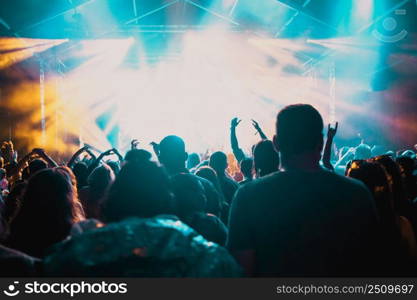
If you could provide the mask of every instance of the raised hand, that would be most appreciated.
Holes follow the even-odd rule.
[[[239,124],[241,121],[241,120],[235,117],[235,119],[234,117],[231,121],[231,126],[232,128],[236,128]]]
[[[258,122],[252,119],[252,124],[255,129],[262,139],[267,139],[267,137],[262,130]]]
[[[258,122],[252,119],[251,119],[253,127],[258,131],[261,129]]]
[[[335,136],[337,132],[338,126],[338,122],[336,122],[335,127],[331,127],[330,123],[329,125],[328,123],[328,127],[327,138],[329,139],[333,139]]]
[[[111,149],[110,149],[102,153],[102,156],[108,156],[114,154],[114,148],[113,148]]]
[[[42,158],[43,159],[47,162],[49,167],[57,167],[58,165],[45,151],[44,149],[40,148],[34,148],[31,153],[31,154],[35,154]]]

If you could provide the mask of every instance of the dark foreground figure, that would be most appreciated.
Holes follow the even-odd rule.
[[[322,169],[319,163],[323,146],[323,122],[321,116],[311,105],[293,105],[282,110],[277,117],[276,127],[277,133],[273,141],[281,156],[281,165],[280,172],[264,177],[257,181],[247,184],[239,190],[233,202],[230,221],[230,233],[228,246],[245,268],[249,276],[359,276],[371,273],[372,251],[377,231],[377,217],[375,207],[369,192],[363,184]]]
[[[300,104],[286,107],[277,114],[276,133],[271,142],[255,120],[252,124],[261,138],[248,155],[239,147],[236,132],[240,120],[233,118],[231,125],[231,146],[237,162],[223,152],[187,156],[185,142],[178,136],[167,136],[158,144],[152,143],[156,157],[152,161],[152,154],[138,147],[138,141],[134,140],[124,158],[115,148],[95,156],[91,147],[86,146],[77,151],[66,166],[60,166],[41,149],[35,149],[18,161],[11,142],[5,142],[1,148],[0,171],[0,222],[0,276],[182,277],[297,276],[416,276],[417,247],[416,240],[417,216],[415,202],[417,196],[415,152],[410,150],[395,158],[391,155],[372,155],[370,147],[364,144],[338,153],[340,159],[332,166],[332,142],[338,128],[329,128],[324,146],[323,121],[318,111],[310,105]],[[117,154],[119,162],[105,160],[105,156]],[[82,160],[76,161],[85,151],[86,155]],[[343,169],[346,176],[335,174]]]

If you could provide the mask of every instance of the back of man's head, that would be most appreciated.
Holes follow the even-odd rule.
[[[185,166],[185,162],[187,159],[187,154],[185,150],[185,144],[183,140],[179,137],[174,135],[170,135],[162,139],[159,145],[159,161],[164,165],[169,168],[174,167]]]
[[[268,140],[262,140],[255,145],[253,152],[254,168],[259,176],[264,176],[269,174],[278,170],[279,162],[279,156],[275,149],[272,141]]]
[[[313,106],[306,104],[296,104],[294,105],[290,105],[282,109],[277,115],[275,144],[280,152],[285,155],[298,155],[311,152],[320,151],[323,143],[323,120],[320,114]]]
[[[48,166],[46,162],[44,160],[40,159],[33,159],[29,164],[29,172],[31,177],[34,173],[35,173],[40,170],[46,169]]]
[[[209,165],[216,171],[219,176],[223,175],[222,174],[226,169],[228,165],[227,161],[227,157],[226,154],[220,151],[216,152],[214,152],[210,157]]]

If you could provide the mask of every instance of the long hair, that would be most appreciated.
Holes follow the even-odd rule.
[[[75,183],[75,178],[70,169],[66,167],[58,167],[56,168],[42,170],[33,175],[28,182],[23,195],[19,211],[11,224],[11,233],[9,239],[10,246],[32,255],[40,257],[44,255],[46,249],[53,244],[65,239],[68,235],[73,224],[84,219],[84,214],[81,204],[78,199],[77,189]]]
[[[110,188],[107,197],[104,202],[102,211],[104,220],[108,222],[116,222],[131,217],[140,217],[144,218],[153,217],[160,214],[171,214],[173,211],[173,195],[169,178],[165,170],[154,162],[145,160],[141,162],[135,161],[126,163],[121,169],[114,182]]]
[[[92,171],[88,178],[88,192],[86,197],[81,197],[83,196],[82,192],[80,195],[80,199],[84,207],[85,211],[87,217],[101,219],[101,207],[105,197],[109,189],[115,178],[114,172],[111,167],[106,164],[103,164]]]

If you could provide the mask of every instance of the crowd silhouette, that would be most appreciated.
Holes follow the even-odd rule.
[[[312,105],[296,104],[284,108],[277,113],[275,135],[269,140],[255,119],[251,123],[261,139],[252,148],[251,153],[245,153],[239,146],[237,130],[241,120],[234,118],[230,125],[231,154],[220,151],[201,154],[187,152],[186,141],[172,134],[152,144],[153,154],[141,148],[138,140],[133,140],[129,151],[123,157],[116,148],[98,154],[91,146],[83,146],[63,165],[59,165],[43,149],[37,148],[19,158],[11,141],[2,142],[0,165],[0,276],[79,276],[182,277],[375,276],[417,276],[417,171],[416,148],[396,153],[362,143],[353,147],[335,148],[333,141],[339,127],[328,125],[325,140],[323,118]],[[118,157],[117,161],[108,159],[109,155]]]

